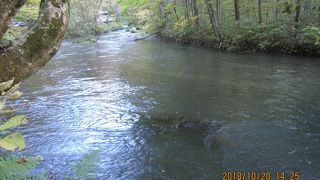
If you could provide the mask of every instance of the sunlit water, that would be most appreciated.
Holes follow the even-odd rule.
[[[21,89],[25,94],[20,101],[28,101],[29,105],[22,111],[30,118],[30,123],[20,128],[26,139],[27,147],[21,154],[42,155],[44,158],[38,170],[52,172],[60,178],[72,174],[71,164],[90,151],[97,149],[101,150],[97,179],[221,179],[223,171],[270,171],[273,175],[277,172],[299,171],[304,179],[320,179],[320,60],[298,57],[286,57],[266,55],[250,55],[225,53],[209,49],[184,46],[173,42],[168,42],[154,38],[136,42],[132,41],[134,35],[123,31],[118,31],[101,36],[96,44],[79,44],[63,43],[59,53],[42,70],[23,82]],[[163,129],[166,123],[155,125],[157,121],[174,122],[182,118],[187,121],[214,122],[223,126],[215,129],[194,125],[176,128],[173,124]],[[210,143],[205,143],[208,136]]]

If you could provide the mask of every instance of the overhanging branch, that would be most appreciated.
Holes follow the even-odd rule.
[[[40,69],[42,67],[55,55],[59,48],[61,44],[64,35],[67,29],[69,18],[69,0],[43,0],[41,6],[40,10],[39,17],[36,24],[28,34],[25,38],[24,38],[16,45],[7,49],[5,53],[0,54],[0,82],[9,80],[15,77],[16,80],[19,81],[29,76]]]

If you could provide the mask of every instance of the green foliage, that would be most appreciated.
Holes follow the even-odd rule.
[[[309,26],[307,27],[302,30],[303,35],[307,37],[307,38],[311,38],[312,42],[313,40],[315,45],[320,45],[320,27],[317,27]]]
[[[150,7],[153,7],[151,6],[150,5],[151,0],[118,0],[117,2],[119,3],[121,7],[121,11],[122,17],[124,22],[130,26],[145,26],[148,20],[155,20],[150,18],[152,14],[151,13]],[[151,18],[157,18],[155,16]],[[156,24],[158,23],[153,23]]]
[[[16,40],[21,37],[25,34],[27,30],[26,27],[15,27],[13,26],[9,28],[6,33],[3,37],[4,41],[5,40],[13,41]]]
[[[122,14],[125,15],[129,15],[133,13],[136,13],[138,9],[144,6],[150,2],[149,0],[118,0],[118,3],[121,5],[122,9]]]
[[[16,18],[17,21],[21,21],[26,22],[30,20],[31,20],[35,21],[38,17],[39,11],[39,4],[38,2],[34,2],[34,5],[28,6],[24,6],[20,9],[15,18]]]
[[[22,125],[26,123],[27,123],[27,118],[23,115],[17,115],[13,117],[12,117],[7,121],[0,125],[0,131],[9,129],[10,128],[17,126]]]
[[[16,157],[17,156],[6,157],[0,156],[0,179],[30,179],[30,176],[26,175],[30,170],[38,165],[42,159],[42,157],[26,157],[28,156]],[[44,179],[44,175],[40,174],[36,176],[35,175],[34,179]]]
[[[74,173],[78,178],[83,179],[88,179],[95,178],[96,174],[96,171],[99,158],[100,152],[98,149],[87,154],[81,159],[74,164],[72,168],[74,171]]]
[[[95,35],[103,33],[109,31],[109,30],[120,29],[122,26],[118,21],[106,23],[102,22],[98,22],[99,17],[102,11],[108,9],[109,14],[109,18],[113,18],[114,21],[116,19],[114,9],[112,9],[111,4],[105,5],[102,0],[102,4],[98,3],[101,1],[91,0],[71,0],[70,20],[67,33],[67,37],[71,38],[80,37],[89,41],[96,41]],[[114,14],[110,14],[113,12]]]
[[[146,1],[120,0],[119,2],[124,9],[123,15],[130,16],[139,24],[151,31],[161,31],[161,35],[185,43],[206,45],[228,50],[247,51],[280,52],[285,53],[313,55],[320,55],[319,38],[320,17],[319,14],[319,5],[316,1],[311,1],[311,7],[302,6],[300,11],[300,15],[297,22],[295,21],[296,11],[296,1],[289,1],[287,5],[280,1],[262,1],[261,14],[259,14],[259,7],[257,1],[247,2],[240,1],[240,18],[238,22],[235,18],[235,13],[234,0],[212,0],[178,1],[168,1],[164,0]],[[150,13],[149,18],[141,24],[138,23],[140,21],[139,13],[148,10]]]
[[[1,83],[0,86],[0,95],[5,97],[2,101],[0,98],[0,113],[1,115],[11,113],[15,111],[15,109],[11,107],[5,108],[6,101],[8,97],[15,98],[21,97],[22,93],[16,90],[19,88],[20,83],[14,85],[14,79],[11,80],[6,82]],[[22,133],[14,132],[10,134],[0,138],[0,147],[12,151],[18,149],[20,150],[25,148],[25,142],[23,136],[20,134]],[[17,115],[5,120],[0,122],[0,132],[27,123],[27,118],[23,115]]]
[[[122,29],[123,25],[122,23],[118,22],[113,22],[109,23],[99,23],[97,27],[96,32],[97,34],[101,34],[109,31],[113,31]]]
[[[123,25],[118,22],[109,22],[111,23],[98,22],[98,19],[103,9],[108,9],[110,13],[113,11],[110,4],[106,7],[101,5],[99,1],[91,0],[71,0],[71,11],[70,20],[67,33],[67,37],[71,38],[80,37],[90,42],[95,42],[96,40],[95,36],[97,35],[111,30],[119,29]],[[111,17],[115,19],[117,17]]]
[[[25,156],[21,157],[11,156],[0,156],[0,179],[46,179],[45,174],[38,174],[30,177],[27,173],[33,168],[39,164],[41,157],[29,157]],[[24,138],[22,134],[18,132],[14,132],[6,131],[7,130],[20,125],[27,123],[27,118],[23,115],[16,115],[4,121],[0,121],[0,135],[1,133],[0,142],[0,148],[11,151],[17,150],[21,150],[25,148],[25,142]],[[11,113],[15,111],[13,107],[5,108],[7,97],[16,98],[20,97],[23,94],[17,90],[20,84],[20,83],[14,85],[14,79],[0,84],[0,115]]]
[[[36,5],[40,3],[40,0],[27,0],[28,5],[29,4],[33,4]]]
[[[9,135],[4,137],[5,138],[0,139],[0,147],[10,151],[17,150],[21,150],[25,148],[25,141],[21,133],[17,132],[15,132]]]
[[[84,37],[88,38],[96,36],[95,35],[96,18],[95,15],[96,1],[92,0],[71,0],[70,20],[68,28],[67,36],[74,37]]]

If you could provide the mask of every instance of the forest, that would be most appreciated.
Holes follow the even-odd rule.
[[[77,37],[84,37],[90,41],[95,41],[97,35],[113,30],[117,30],[121,29],[125,26],[142,28],[142,32],[153,34],[156,33],[160,35],[164,38],[172,39],[185,44],[190,44],[237,52],[255,52],[289,54],[312,56],[319,56],[320,48],[320,2],[316,0],[249,0],[245,1],[235,0],[157,0],[153,1],[145,0],[120,0],[116,1],[112,0],[105,1],[101,0],[97,1],[91,0],[86,1],[82,0],[71,0],[71,17],[66,37],[71,40]],[[39,0],[28,0],[29,5],[23,8],[17,15],[17,21],[24,21],[28,22],[28,27],[32,25],[37,18]],[[4,39],[13,39],[22,35],[24,31],[20,28],[14,28],[5,35]],[[109,12],[111,17],[115,20],[108,23],[103,23],[99,22],[99,16],[101,16],[101,11]]]
[[[154,1],[142,0],[120,0],[123,9],[122,13],[128,17],[132,23],[137,23],[152,32],[158,32],[164,37],[174,39],[183,43],[201,45],[233,51],[270,52],[305,55],[319,55],[320,36],[320,2],[316,0],[212,0],[158,0]]]

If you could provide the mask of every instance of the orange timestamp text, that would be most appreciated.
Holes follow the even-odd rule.
[[[280,172],[272,173],[267,171],[263,172],[256,172],[252,171],[254,172],[223,172],[222,175],[222,180],[300,180],[300,173],[296,171],[293,171],[288,173],[284,172]]]

